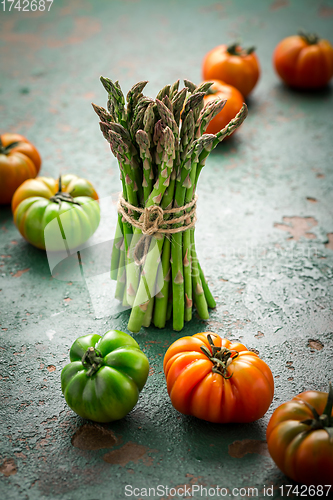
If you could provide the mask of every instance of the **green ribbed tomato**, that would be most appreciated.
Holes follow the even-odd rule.
[[[84,418],[103,423],[109,422],[123,418],[133,409],[146,382],[149,370],[149,362],[137,343],[129,334],[116,330],[110,330],[102,337],[96,334],[79,337],[73,344],[70,351],[70,363],[63,368],[61,375],[61,386],[66,402],[75,413]]]
[[[96,191],[90,182],[71,174],[66,174],[57,180],[45,177],[39,177],[25,181],[15,192],[12,201],[12,210],[15,224],[24,238],[36,247],[50,251],[58,251],[76,248],[90,238],[97,228],[100,221],[100,208]]]

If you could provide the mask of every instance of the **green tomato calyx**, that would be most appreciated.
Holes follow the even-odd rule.
[[[95,374],[103,363],[103,358],[102,354],[98,350],[93,347],[89,347],[87,351],[85,353],[82,358],[82,363],[84,367],[88,370],[86,374],[87,374],[88,378]]]
[[[241,48],[239,42],[235,42],[237,43],[230,44],[227,48],[226,51],[231,55],[233,55],[243,57],[251,54],[255,51],[255,47],[253,46],[250,47],[246,49]]]
[[[333,388],[330,382],[328,396],[325,408],[322,414],[320,416],[316,409],[306,401],[302,401],[311,411],[313,415],[313,418],[307,419],[301,422],[301,423],[309,426],[309,431],[315,430],[322,429],[326,430],[329,435],[331,442],[333,442],[333,419],[332,415],[333,401]]]
[[[75,204],[80,206],[81,204],[75,200],[71,194],[66,192],[62,192],[61,174],[59,177],[58,184],[58,191],[54,196],[50,198],[50,201],[52,201],[56,203],[61,204],[61,202],[65,202]]]
[[[20,141],[16,141],[11,143],[6,146],[3,146],[1,139],[1,136],[0,138],[0,154],[8,155],[12,149],[16,147],[16,146],[20,144]]]
[[[300,30],[298,33],[298,35],[306,41],[309,45],[313,45],[317,44],[320,40],[320,37],[315,33],[305,33],[304,31]]]
[[[211,335],[206,335],[211,348],[212,353],[206,346],[201,346],[201,351],[207,356],[209,360],[213,363],[212,372],[217,373],[223,376],[223,378],[227,379],[231,378],[233,374],[228,375],[227,370],[232,361],[239,355],[238,351],[229,349],[222,347],[215,346],[213,341]]]

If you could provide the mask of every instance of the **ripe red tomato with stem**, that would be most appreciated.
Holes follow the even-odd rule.
[[[0,136],[0,204],[10,204],[13,195],[16,190],[25,180],[36,177],[41,167],[41,158],[38,151],[33,144],[29,142],[26,138],[19,134],[10,133],[6,133]]]
[[[256,354],[239,342],[230,341],[210,332],[205,332],[178,339],[170,346],[165,355],[163,364],[169,396],[174,407],[181,413],[194,416],[204,420],[217,423],[238,422],[251,422],[262,417],[268,409],[272,401],[274,392],[274,383],[271,371],[267,364]]]
[[[330,384],[329,393],[320,391],[306,391],[296,396],[291,400],[279,406],[274,412],[267,427],[266,435],[269,453],[276,464],[283,473],[295,481],[308,485],[333,485],[333,389]]]
[[[227,84],[234,86],[240,91],[244,98],[251,92],[257,83],[260,75],[260,66],[259,61],[255,53],[255,48],[251,47],[247,49],[242,48],[238,43],[227,45],[223,44],[216,47],[207,53],[203,60],[202,67],[202,71],[203,79],[208,80],[214,79],[221,80]]]
[[[273,64],[277,73],[286,84],[297,89],[318,89],[324,87],[333,76],[333,48],[327,40],[321,39],[315,34],[307,34],[300,32],[299,34],[288,37],[282,40],[276,47],[273,54]]]

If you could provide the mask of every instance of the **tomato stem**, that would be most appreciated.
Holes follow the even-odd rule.
[[[228,379],[232,377],[233,374],[227,375],[227,370],[233,359],[234,359],[239,355],[238,351],[234,350],[230,350],[224,347],[215,346],[213,341],[211,335],[207,335],[207,338],[210,345],[211,351],[205,346],[201,346],[201,351],[207,356],[209,360],[213,363],[212,372],[217,373],[223,376],[223,378]]]
[[[310,409],[312,413],[314,418],[307,419],[301,422],[302,423],[309,426],[309,432],[313,430],[322,429],[326,430],[329,435],[331,441],[333,442],[333,419],[332,415],[333,401],[333,388],[330,382],[328,396],[327,401],[323,412],[320,416],[315,408],[307,402],[303,401],[304,404]]]
[[[298,35],[304,39],[309,45],[314,45],[318,43],[320,39],[320,37],[315,33],[306,33],[302,30],[299,30]]]
[[[247,49],[242,48],[240,47],[238,42],[231,44],[227,47],[226,51],[231,55],[240,56],[245,56],[249,55],[254,52],[256,48],[253,46],[252,46]]]
[[[54,196],[50,198],[50,201],[52,201],[61,205],[62,202],[65,202],[75,204],[80,206],[82,205],[78,202],[74,200],[70,193],[64,192],[62,190],[61,175],[59,176],[58,185],[58,191]]]
[[[103,363],[103,357],[100,352],[93,347],[89,347],[87,351],[85,353],[82,358],[82,363],[85,368],[88,369],[87,374],[88,378],[89,377],[95,374]]]
[[[16,147],[20,142],[18,141],[16,141],[12,143],[7,145],[8,146],[3,146],[3,144],[0,136],[0,154],[3,154],[7,155],[10,151],[12,149]]]

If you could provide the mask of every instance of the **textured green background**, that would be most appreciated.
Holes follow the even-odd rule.
[[[55,177],[68,171],[91,179],[101,197],[102,219],[99,229],[83,251],[84,280],[80,279],[74,254],[71,266],[59,266],[52,271],[46,254],[25,243],[13,224],[10,209],[1,207],[0,292],[1,307],[0,350],[1,443],[0,448],[0,498],[5,499],[125,499],[125,484],[140,487],[192,485],[229,487],[229,498],[241,498],[231,493],[232,488],[256,487],[264,499],[264,486],[274,487],[274,498],[279,498],[279,486],[293,483],[281,474],[267,453],[265,430],[271,413],[279,404],[306,389],[326,390],[332,377],[332,269],[333,257],[332,86],[318,93],[296,92],[281,85],[270,63],[276,43],[301,27],[332,40],[333,6],[332,0],[218,1],[191,0],[133,1],[55,0],[49,12],[0,12],[0,93],[1,133],[8,131],[25,134],[39,149],[43,158],[42,174]],[[100,74],[119,81],[125,93],[137,80],[150,80],[145,93],[153,96],[166,84],[184,78],[200,83],[202,58],[207,51],[221,43],[232,41],[240,36],[246,45],[256,45],[262,68],[261,79],[248,102],[250,114],[238,134],[211,153],[198,185],[199,209],[196,237],[198,254],[218,303],[207,324],[196,318],[181,331],[144,329],[134,336],[150,360],[150,375],[136,407],[124,420],[108,425],[94,425],[76,416],[66,405],[60,389],[60,371],[68,360],[68,349],[76,337],[91,332],[102,334],[110,328],[126,329],[128,312],[119,312],[112,300],[108,276],[109,254],[116,219],[113,195],[120,189],[118,166],[102,136],[90,102],[105,106],[107,96],[99,81]],[[273,371],[276,387],[273,404],[263,419],[248,425],[214,425],[178,414],[170,404],[162,371],[163,355],[170,344],[180,336],[210,330],[232,339],[240,339],[249,347],[257,350]]]

